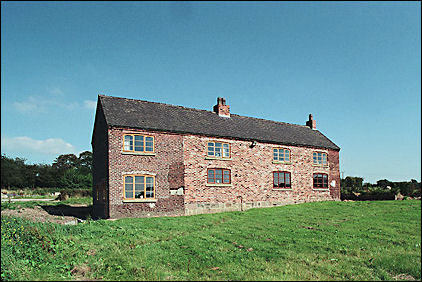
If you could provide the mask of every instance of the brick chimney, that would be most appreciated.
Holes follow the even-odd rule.
[[[217,100],[217,105],[215,105],[213,109],[215,113],[222,117],[230,117],[230,106],[228,105],[226,105],[226,101],[225,98],[218,97]]]
[[[313,118],[312,114],[309,114],[309,119],[306,123],[306,126],[308,126],[312,129],[316,129],[316,122]]]

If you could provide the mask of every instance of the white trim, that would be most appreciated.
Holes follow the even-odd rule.
[[[155,199],[144,199],[140,200],[134,199],[136,200],[122,200],[123,203],[155,203],[158,201]]]
[[[206,155],[205,160],[232,160],[232,158],[227,158],[217,157],[207,156]]]
[[[122,151],[121,153],[125,155],[139,155],[150,156],[154,156],[157,154],[153,152],[132,152]]]
[[[290,188],[290,189],[276,188],[271,189],[277,191],[291,191],[294,190]]]
[[[158,174],[156,173],[145,171],[131,171],[129,172],[123,172],[120,174],[125,175],[140,174],[146,175],[146,176],[150,175],[151,176],[155,176]]]
[[[222,187],[232,187],[232,184],[217,183],[217,184],[206,183],[205,186],[210,187],[215,187],[213,186]]]

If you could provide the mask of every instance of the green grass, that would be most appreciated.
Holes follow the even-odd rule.
[[[3,280],[72,280],[81,279],[122,280],[393,280],[398,275],[421,279],[421,202],[414,200],[402,201],[350,202],[322,202],[217,214],[180,217],[171,217],[89,221],[75,226],[31,222],[26,220],[2,216],[2,246],[1,267]]]
[[[49,201],[28,201],[12,202],[4,201],[6,202],[1,202],[1,210],[11,209],[32,208],[36,206],[57,205],[64,205],[81,204],[92,205],[92,197],[84,197],[80,198],[70,198],[66,200],[60,201],[51,202]]]

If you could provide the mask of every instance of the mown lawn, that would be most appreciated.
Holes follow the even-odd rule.
[[[322,202],[217,214],[193,216],[90,221],[74,226],[43,223],[34,223],[18,218],[2,217],[1,234],[2,238],[1,273],[3,280],[66,280],[87,279],[110,280],[374,280],[421,279],[421,202],[414,200],[401,201],[347,202]]]

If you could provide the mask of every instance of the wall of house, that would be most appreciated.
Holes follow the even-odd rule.
[[[94,125],[94,129],[92,139],[93,165],[93,185],[92,189],[93,205],[93,217],[108,218],[108,187],[107,183],[108,177],[108,139],[107,132],[108,128],[105,119],[101,104],[98,104],[97,107]]]
[[[194,214],[238,210],[256,207],[265,207],[315,201],[332,200],[340,200],[339,151],[289,146],[282,146],[257,142],[256,147],[250,148],[251,142],[217,138],[211,138],[192,135],[185,135],[184,140],[185,189],[185,214],[189,215]],[[221,160],[207,159],[207,144],[210,141],[230,142],[231,146],[231,160]],[[224,168],[231,169],[231,186],[213,186],[207,185],[207,168]],[[291,173],[291,190],[273,190],[273,171],[287,171]],[[273,163],[273,150],[276,146],[291,149],[291,164],[279,164]],[[313,190],[313,176],[315,172],[327,173],[329,183],[335,183],[335,187],[329,185],[329,190]],[[328,154],[328,167],[313,166],[313,151],[324,152]]]
[[[131,130],[124,128],[113,128],[108,130],[109,134],[108,140],[110,145],[109,150],[109,209],[111,218],[180,215],[184,215],[183,185],[184,187],[183,146],[183,137],[177,134],[153,132],[138,130]],[[146,174],[155,175],[155,185],[156,201],[134,202],[124,202],[123,187],[123,174]],[[123,152],[123,135],[126,133],[136,133],[154,136],[155,140],[155,155],[141,155]]]
[[[254,207],[266,207],[315,201],[332,200],[340,200],[339,152],[334,150],[278,145],[257,142],[256,147],[250,148],[251,142],[219,138],[213,138],[195,135],[186,135],[138,130],[132,130],[125,128],[113,128],[108,130],[109,155],[108,160],[109,197],[108,204],[110,218],[179,215],[187,215],[225,211],[242,210]],[[123,175],[136,173],[155,175],[156,181],[156,201],[140,202],[124,202],[123,189]],[[136,133],[149,135],[155,137],[155,155],[140,155],[122,152],[123,138],[124,133]],[[208,141],[227,142],[231,144],[231,159],[225,160],[207,159],[207,145]],[[231,186],[207,185],[207,168],[226,168],[231,170]],[[291,173],[291,190],[273,190],[273,171],[287,171]],[[289,148],[291,152],[291,164],[286,164],[273,163],[273,148]],[[327,173],[329,178],[329,189],[323,190],[313,190],[313,176],[316,172]],[[328,154],[328,167],[313,166],[313,151],[324,152]]]

